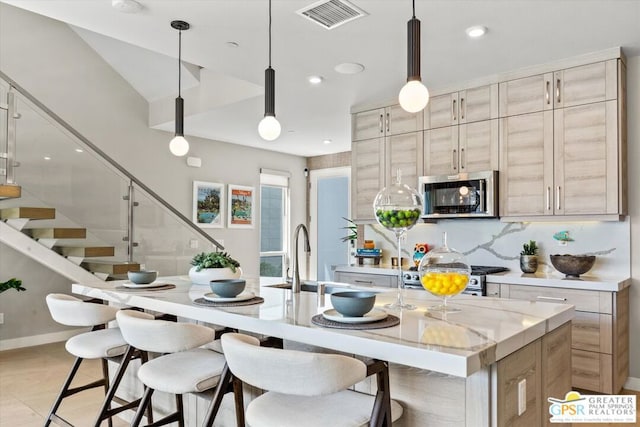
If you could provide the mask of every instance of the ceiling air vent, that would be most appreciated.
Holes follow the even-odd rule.
[[[367,13],[345,0],[323,0],[297,11],[296,13],[318,24],[327,29],[333,29],[341,25],[367,15]]]

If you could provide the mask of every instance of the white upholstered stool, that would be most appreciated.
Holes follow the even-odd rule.
[[[58,409],[64,398],[85,390],[98,387],[105,387],[105,397],[101,409],[96,418],[94,425],[99,426],[104,419],[108,419],[110,427],[112,423],[112,416],[125,410],[135,408],[139,404],[140,400],[128,402],[114,395],[130,361],[139,358],[144,362],[147,354],[134,349],[129,349],[118,328],[104,328],[108,322],[115,320],[117,308],[103,304],[87,302],[66,294],[48,294],[46,300],[52,318],[58,323],[69,326],[92,327],[92,331],[79,334],[69,339],[65,346],[67,351],[76,357],[74,363],[62,388],[52,406],[44,425],[48,426],[53,420],[58,424],[70,426],[71,424],[56,414]],[[85,385],[71,388],[71,383],[84,359],[101,359],[103,375],[100,379]],[[117,362],[119,366],[111,383],[109,381],[108,361]],[[111,401],[117,401],[121,406],[111,409]]]
[[[226,367],[224,356],[220,353],[199,347],[212,342],[215,337],[215,330],[201,325],[155,320],[152,315],[133,311],[119,311],[116,316],[125,340],[132,346],[141,350],[165,354],[143,364],[138,371],[138,377],[146,387],[140,406],[130,426],[137,427],[141,421],[145,408],[151,405],[151,398],[154,390],[174,394],[176,398],[176,411],[153,424],[157,426],[177,421],[180,426],[184,426],[184,416],[182,395],[186,393],[198,393],[217,388],[211,407],[215,410],[209,410],[204,425],[212,425],[224,393],[229,389],[231,376],[223,373]],[[239,426],[244,426],[244,415],[242,411],[236,411],[237,422]]]
[[[388,369],[387,363],[377,361],[367,364],[355,358],[332,354],[322,354],[262,347],[256,338],[238,333],[228,333],[221,336],[222,346],[234,381],[241,381],[267,391],[249,403],[246,413],[247,424],[253,427],[304,427],[375,426],[388,426],[402,415],[402,406],[390,399]],[[347,389],[372,374],[377,375],[378,391],[376,397]]]

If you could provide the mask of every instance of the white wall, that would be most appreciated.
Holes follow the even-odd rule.
[[[306,158],[193,137],[189,137],[191,148],[190,155],[202,158],[202,168],[188,168],[184,158],[173,157],[168,150],[169,133],[148,129],[148,103],[65,24],[0,3],[0,69],[81,133],[186,216],[191,218],[192,180],[209,181],[259,187],[259,169],[264,168],[291,172],[292,224],[304,222],[306,194],[304,172]],[[16,294],[4,293],[0,299],[0,312],[6,313],[2,333],[3,339],[48,331],[50,326],[44,316],[35,319],[32,328],[16,328],[17,320],[24,322],[24,309],[46,312],[41,291]],[[259,277],[259,228],[249,229],[207,229],[214,238],[223,240],[227,251],[239,260],[247,277]],[[51,273],[45,283],[33,272],[38,269],[33,262],[15,256],[10,249],[0,245],[0,279],[16,276],[22,278],[27,288],[42,287],[58,292],[70,292],[69,282]],[[260,219],[259,198],[256,198],[256,220]],[[90,198],[81,202],[91,204]],[[20,169],[16,171],[19,183]]]

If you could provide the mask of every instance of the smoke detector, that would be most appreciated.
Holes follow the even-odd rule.
[[[366,12],[345,0],[321,0],[295,12],[328,30],[329,30],[367,15]]]
[[[129,13],[131,14],[139,12],[143,7],[141,4],[134,0],[112,0],[112,7],[118,11],[122,13]]]

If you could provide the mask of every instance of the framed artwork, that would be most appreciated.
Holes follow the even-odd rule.
[[[254,228],[254,209],[255,191],[253,187],[249,187],[228,184],[228,228]]]
[[[225,199],[224,184],[198,181],[193,181],[193,222],[200,227],[205,228],[223,228],[224,224],[223,211],[224,213]]]

